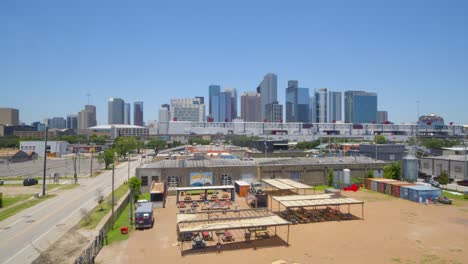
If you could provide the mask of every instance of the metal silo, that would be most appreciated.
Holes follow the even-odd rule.
[[[412,154],[409,154],[402,158],[402,179],[407,181],[410,182],[416,182],[418,178],[418,158]]]

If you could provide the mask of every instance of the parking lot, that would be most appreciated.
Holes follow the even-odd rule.
[[[457,206],[437,205],[424,205],[378,193],[364,190],[356,192],[346,192],[345,195],[365,202],[365,220],[337,221],[291,225],[289,247],[277,238],[262,239],[250,244],[240,241],[243,235],[234,233],[236,242],[223,243],[220,254],[215,250],[201,250],[182,256],[176,234],[176,215],[178,211],[175,201],[175,196],[169,196],[166,208],[155,209],[155,228],[132,232],[129,239],[104,248],[96,259],[100,263],[141,263],[153,260],[162,263],[237,263],[241,262],[254,263],[297,263],[466,263],[468,252],[465,245],[468,240],[468,201]],[[360,215],[361,208],[351,208],[351,214]],[[241,206],[245,205],[244,198],[239,198],[235,201]]]
[[[38,160],[15,163],[6,163],[0,164],[0,179],[8,179],[8,177],[42,177],[43,173],[43,159]],[[74,169],[72,157],[71,156],[66,158],[51,158],[47,159],[47,168],[46,175],[48,176],[52,173],[58,173],[60,177],[65,176],[73,176],[74,172]],[[77,159],[77,172],[78,176],[82,176],[89,175],[90,171],[90,166],[91,160],[89,157]],[[93,171],[97,170],[104,167],[104,165],[99,163],[95,157],[93,160]]]

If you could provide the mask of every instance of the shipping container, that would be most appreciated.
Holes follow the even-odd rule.
[[[392,187],[391,183],[389,181],[388,183],[384,183],[384,193],[388,195],[391,195]]]
[[[249,189],[250,189],[250,184],[244,181],[235,181],[234,183],[235,191],[238,195],[240,197],[246,197]]]
[[[432,203],[436,197],[440,197],[441,195],[441,190],[430,186],[418,185],[414,185],[412,186],[404,186],[400,187],[400,197],[411,201],[418,202],[420,201],[425,202],[428,200]]]
[[[366,178],[365,181],[365,188],[369,190],[371,190],[371,186],[372,178]]]
[[[400,198],[400,188],[403,186],[413,186],[416,184],[405,182],[402,182],[398,183],[393,183],[392,186],[392,194],[390,195]]]
[[[372,181],[371,184],[371,188],[372,190],[377,192],[378,190],[378,182],[376,181]]]

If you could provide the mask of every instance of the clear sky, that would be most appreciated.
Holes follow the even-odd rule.
[[[0,8],[0,107],[20,108],[20,119],[26,123],[80,111],[87,102],[86,94],[91,93],[91,103],[97,106],[98,124],[107,123],[107,97],[122,97],[126,102],[144,101],[145,121],[157,119],[158,107],[173,98],[208,96],[208,84],[219,84],[223,87],[235,87],[240,92],[254,90],[266,73],[273,72],[278,75],[278,94],[282,104],[288,79],[298,79],[300,86],[312,89],[324,87],[337,91],[362,90],[377,92],[379,109],[388,110],[390,120],[396,122],[409,122],[415,120],[417,113],[416,100],[420,101],[420,114],[434,112],[444,117],[447,122],[468,123],[467,107],[468,91],[468,0],[437,1],[427,0],[351,1],[291,1],[220,1],[117,1],[91,0],[69,1],[1,0]]]

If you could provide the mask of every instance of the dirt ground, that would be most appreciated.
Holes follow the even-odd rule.
[[[41,189],[38,188],[33,186],[14,186],[2,185],[4,186],[0,186],[0,192],[2,192],[4,196],[13,196],[21,194],[28,194],[41,193]]]
[[[181,255],[176,236],[176,214],[175,197],[169,197],[166,208],[155,210],[156,223],[153,229],[133,232],[127,240],[103,248],[96,260],[99,263],[219,263],[227,264],[232,263],[325,263],[402,263],[406,264],[427,263],[468,263],[468,250],[465,245],[468,241],[468,201],[461,206],[424,205],[365,190],[354,193],[344,191],[344,195],[364,201],[364,220],[356,220],[336,222],[327,222],[292,225],[290,231],[290,244],[288,248],[280,238],[272,238],[252,243],[237,242],[230,245],[224,244],[221,254],[211,250]],[[351,206],[351,213],[361,218],[361,205]],[[285,228],[281,227],[279,234],[281,238],[285,238]],[[237,203],[242,204],[246,202],[239,198]],[[341,209],[347,212],[347,207]]]

